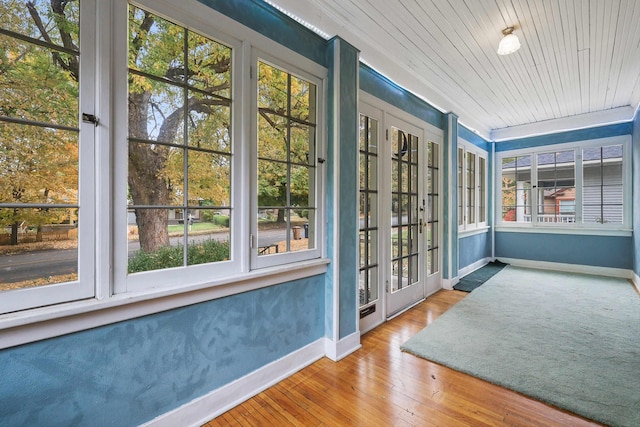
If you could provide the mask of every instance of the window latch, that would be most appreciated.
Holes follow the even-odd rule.
[[[82,113],[82,121],[86,123],[93,123],[96,128],[99,124],[99,120],[96,116],[92,114]]]

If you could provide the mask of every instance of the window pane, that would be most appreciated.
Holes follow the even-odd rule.
[[[502,220],[506,222],[531,222],[531,155],[502,158]]]
[[[129,14],[129,69],[181,83],[185,83],[185,58],[184,45],[185,29],[157,16],[136,7],[130,5]]]
[[[47,33],[47,42],[53,45],[66,48],[78,52],[79,40],[79,0],[69,0],[61,3],[64,16],[60,15],[52,10],[50,0],[33,0],[29,2],[15,1],[3,1],[2,28],[39,40],[44,39],[41,29],[32,16],[36,15],[46,25]],[[54,25],[54,19],[62,18],[61,25]],[[51,19],[51,22],[47,22],[47,18]]]
[[[0,210],[0,291],[74,281],[78,280],[78,209],[42,209],[10,208]]]
[[[187,216],[187,220],[185,224],[187,228],[188,242],[187,265],[192,265],[222,261],[230,259],[230,210],[210,209],[189,209]]]
[[[78,128],[78,97],[79,93],[78,72],[78,56],[56,51],[8,37],[0,34],[0,47],[3,53],[0,57],[0,96],[1,102],[0,115],[26,120]]]
[[[305,122],[309,122],[315,124],[316,120],[315,107],[316,88],[313,84],[297,77],[291,75],[291,98],[290,102],[291,108],[291,117]]]
[[[222,207],[227,207],[231,205],[231,161],[230,156],[211,153],[194,150],[190,150],[188,162],[188,198],[187,202],[189,206],[197,206],[206,205]]]
[[[134,6],[129,7],[129,131],[128,196],[129,234],[137,237],[136,257],[129,260],[129,273],[221,261],[228,258],[228,242],[226,258],[218,254],[226,250],[213,243],[205,245],[199,235],[212,228],[215,221],[226,221],[226,229],[209,240],[229,242],[231,233],[228,219],[231,202],[231,103],[230,98],[231,52],[230,48]]]
[[[472,153],[467,153],[466,164],[466,195],[467,193],[466,201],[466,224],[472,225],[476,223],[475,212],[476,214],[476,155]]]
[[[264,112],[272,114],[278,114],[285,117],[288,116],[288,93],[289,75],[287,72],[271,66],[260,61],[258,68],[258,77],[259,81],[258,96],[258,106],[261,113]]]
[[[230,127],[231,119],[231,110],[226,101],[220,101],[215,98],[209,97],[203,97],[197,98],[193,95],[190,95],[194,101],[199,98],[199,102],[211,104],[202,111],[190,110],[188,120],[188,142],[189,146],[226,153],[231,153],[231,131]]]
[[[622,224],[624,219],[623,196],[624,191],[623,184],[623,151],[621,145],[589,148],[583,150],[583,222],[594,224]]]
[[[129,87],[129,137],[138,139],[161,142],[169,144],[184,145],[184,122],[183,117],[184,89],[173,85],[132,74]]]
[[[296,163],[311,165],[315,164],[315,128],[309,126],[298,124],[292,121],[292,126],[290,131],[291,135],[290,150],[291,162]]]
[[[575,213],[567,210],[563,213],[560,212],[560,208],[561,200],[567,206],[573,200],[575,205],[575,150],[566,150],[561,152],[543,153],[537,155],[538,180],[537,185],[538,208],[537,217],[538,222],[545,223],[571,223],[575,222]]]
[[[258,108],[259,112],[257,189],[258,207],[258,255],[292,252],[315,248],[315,186],[316,178],[315,155],[316,130],[314,124],[316,120],[315,95],[316,89],[315,85],[270,65],[258,62]]]
[[[261,112],[258,119],[258,158],[287,161],[287,140],[286,136],[287,124],[287,120],[281,117]]]
[[[487,221],[486,220],[486,161],[484,157],[479,157],[478,182],[478,192],[479,190],[478,199],[478,212],[479,216],[478,221],[482,223]]]
[[[457,180],[458,180],[457,186],[458,194],[457,198],[458,222],[459,227],[464,224],[464,184],[464,177],[463,173],[465,161],[464,151],[462,148],[458,148]]]
[[[79,228],[80,197],[79,170],[80,135],[78,121],[80,64],[79,47],[79,1],[62,2],[54,12],[51,1],[37,0],[29,2],[1,2],[2,28],[25,36],[22,40],[9,35],[0,35],[0,148],[0,202],[4,205],[0,210],[0,291],[77,281],[79,272],[78,257],[78,231],[91,232]],[[20,125],[5,119],[20,120]]]
[[[193,32],[188,32],[188,47],[187,62],[189,69],[189,75],[188,82],[190,86],[197,88],[208,93],[213,93],[220,97],[226,98],[227,100],[231,98],[231,48]]]

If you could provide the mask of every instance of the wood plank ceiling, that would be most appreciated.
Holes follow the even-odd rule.
[[[445,111],[452,111],[459,115],[461,121],[485,136],[501,129],[526,126],[546,121],[588,114],[593,118],[607,111],[609,117],[631,120],[640,100],[640,0],[277,0],[270,1],[332,36],[337,34],[361,50],[361,59],[383,74]],[[509,56],[499,56],[496,52],[503,28],[513,25],[523,47]]]

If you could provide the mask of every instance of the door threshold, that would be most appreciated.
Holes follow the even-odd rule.
[[[426,298],[422,298],[397,312],[386,318],[386,321],[392,320],[394,318],[400,315],[414,307],[420,303],[426,300]]]

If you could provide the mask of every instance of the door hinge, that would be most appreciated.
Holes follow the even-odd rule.
[[[387,142],[389,139],[389,129],[386,129],[386,133],[385,135]]]

